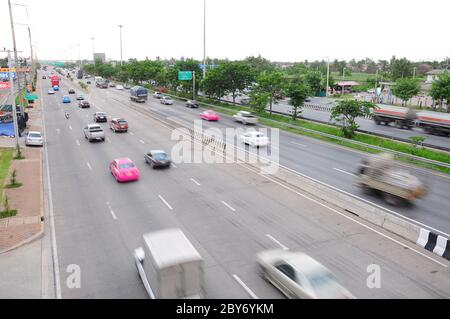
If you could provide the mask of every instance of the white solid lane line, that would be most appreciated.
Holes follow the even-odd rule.
[[[70,126],[69,124],[69,129],[72,130],[71,124]]]
[[[80,143],[78,139],[77,138],[76,142],[79,147],[80,145]]]
[[[221,203],[225,205],[227,207],[232,211],[235,212],[236,210],[227,203],[225,201],[221,201]]]
[[[173,209],[167,201],[160,195],[158,195],[158,196],[163,203],[171,210],[173,210]]]
[[[90,171],[91,170],[92,172],[92,168],[89,162],[87,162],[87,165]]]
[[[351,176],[356,177],[356,175],[352,173],[348,172],[344,170],[342,170],[338,168],[332,168],[335,170],[340,172]]]
[[[146,143],[142,140],[138,140],[140,141],[140,143],[144,144]]]
[[[60,134],[60,129],[58,127],[56,130],[57,134]]]
[[[134,133],[130,131],[130,133],[129,131],[130,135],[132,135],[133,137]]]
[[[189,179],[198,186],[201,186],[201,184],[194,179],[192,178]]]
[[[287,247],[280,242],[272,236],[270,234],[266,234],[266,238],[267,237],[279,246],[284,250],[288,250],[288,247]]]
[[[111,217],[115,220],[117,220],[117,217],[111,207],[109,202],[106,202],[106,204],[109,210],[111,215],[113,216]]]
[[[173,163],[171,165],[175,168],[179,168]]]
[[[259,299],[255,293],[235,274],[233,274],[233,277],[244,289],[253,299]]]
[[[109,143],[111,143],[111,141],[107,136],[106,141]]]

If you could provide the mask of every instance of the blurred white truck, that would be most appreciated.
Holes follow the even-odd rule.
[[[236,122],[240,122],[243,124],[255,124],[258,122],[258,118],[247,111],[239,111],[237,114],[233,115],[233,117]]]
[[[145,234],[143,234],[143,246],[135,249],[134,254],[135,261],[138,271],[148,295],[153,299],[203,298],[204,294],[203,283],[204,279],[203,274],[203,259],[181,230],[179,229],[166,229]]]

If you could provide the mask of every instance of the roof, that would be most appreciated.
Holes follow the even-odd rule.
[[[181,230],[179,229],[167,229],[145,234],[144,235],[144,241],[148,248],[152,253],[155,264],[160,268],[165,268],[182,263],[197,261],[202,261],[203,259]]]
[[[360,83],[353,81],[340,81],[342,82],[337,82],[336,85],[339,86],[355,86],[360,85]]]
[[[119,158],[114,160],[117,161],[119,163],[127,163],[132,162],[132,160],[128,158]]]

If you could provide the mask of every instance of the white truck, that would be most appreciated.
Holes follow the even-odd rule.
[[[155,299],[167,299],[190,298],[196,299],[205,297],[203,283],[204,279],[203,272],[203,259],[181,230],[179,229],[166,229],[162,230],[143,234],[143,246],[134,250],[134,257],[137,268],[146,290],[150,298]]]
[[[258,118],[249,112],[247,111],[239,111],[237,114],[233,115],[233,117],[236,122],[240,122],[243,124],[255,124],[258,122]]]

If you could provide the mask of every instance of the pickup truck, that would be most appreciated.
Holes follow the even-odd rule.
[[[250,112],[245,111],[241,111],[234,115],[233,116],[233,117],[236,122],[240,122],[243,124],[255,124],[258,122],[258,118],[250,113]]]
[[[86,126],[83,128],[85,138],[90,142],[94,140],[98,140],[103,141],[105,140],[105,135],[104,131],[100,125],[96,124],[90,124]]]

